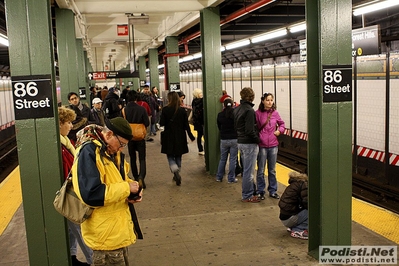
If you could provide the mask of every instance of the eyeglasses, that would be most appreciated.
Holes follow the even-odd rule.
[[[127,143],[122,143],[117,135],[113,135],[117,138],[118,142],[119,140],[120,148],[123,148],[127,146]]]

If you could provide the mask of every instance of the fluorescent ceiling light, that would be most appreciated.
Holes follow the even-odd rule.
[[[145,15],[141,15],[139,16],[129,16],[128,19],[128,24],[130,25],[147,24],[149,23],[149,16]]]
[[[268,32],[263,34],[252,37],[251,40],[252,43],[255,43],[271,39],[278,37],[283,36],[287,34],[287,29],[285,28],[283,29],[277,30],[272,32]]]
[[[189,61],[193,59],[194,59],[193,55],[190,55],[183,57],[178,60],[180,62],[178,63],[183,62]]]
[[[250,44],[250,40],[248,39],[245,39],[225,45],[226,50],[229,50],[244,46],[248,45]]]
[[[289,27],[289,31],[292,33],[293,33],[306,30],[306,22],[301,22],[303,23],[296,24]]]
[[[193,59],[201,58],[202,57],[202,53],[200,52],[193,54]]]
[[[222,52],[226,50],[225,46],[221,46],[220,49],[221,53]]]
[[[164,64],[160,64],[162,65],[158,65],[158,69],[164,68]]]
[[[399,1],[397,0],[385,0],[387,1],[378,2],[373,4],[367,5],[363,5],[356,8],[353,11],[354,16],[356,16],[372,12],[383,9],[398,5],[399,5]]]
[[[4,45],[8,47],[9,45],[8,37],[2,34],[0,34],[0,44]]]

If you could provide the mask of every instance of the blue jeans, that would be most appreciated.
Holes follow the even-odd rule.
[[[257,155],[259,150],[258,144],[244,144],[238,143],[238,147],[243,164],[242,166],[243,170],[242,179],[242,199],[247,199],[253,196],[254,188],[254,173]]]
[[[282,222],[286,227],[291,228],[292,231],[299,231],[308,230],[308,210],[306,209],[304,209],[297,214],[292,216],[288,219],[286,220],[282,220]]]
[[[229,164],[228,181],[230,182],[234,182],[235,178],[235,170],[238,151],[237,143],[237,139],[228,139],[224,140],[221,140],[220,145],[221,157],[219,162],[218,169],[216,177],[218,180],[222,180],[225,173],[225,168],[228,156],[230,154]]]
[[[85,257],[88,264],[92,264],[93,262],[93,252],[85,243],[82,236],[81,232],[81,228],[79,224],[76,224],[68,220],[67,221],[69,234],[70,254],[71,256],[75,255],[76,257],[77,253],[77,245],[78,243]]]
[[[175,172],[180,171],[181,167],[182,155],[169,155],[168,153],[167,158],[171,172],[173,173]]]
[[[269,195],[273,194],[277,192],[276,167],[276,163],[278,150],[278,146],[273,147],[269,148],[259,147],[259,153],[257,159],[257,168],[258,166],[257,175],[257,194],[265,194],[265,177],[264,175],[266,162],[267,160],[268,176],[268,189]]]

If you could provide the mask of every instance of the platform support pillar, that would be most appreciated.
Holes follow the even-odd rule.
[[[158,50],[154,48],[152,48],[148,50],[148,58],[150,73],[150,87],[157,87],[159,92],[158,96],[163,95],[160,93],[159,84],[159,72],[158,67],[159,63],[158,58]]]
[[[319,248],[323,245],[351,245],[351,202],[352,180],[351,146],[352,130],[352,102],[351,93],[345,95],[351,98],[345,98],[343,94],[337,95],[335,100],[331,101],[331,95],[325,92],[323,87],[340,81],[339,77],[344,77],[352,87],[351,31],[352,27],[351,15],[352,9],[352,0],[306,0],[307,39],[308,109],[308,131],[309,135],[308,144],[309,204],[309,254],[315,258],[319,258]],[[348,71],[338,73],[335,68],[349,67]],[[344,73],[350,73],[350,77],[340,76]],[[325,71],[331,67],[331,72]]]
[[[205,136],[205,152],[206,170],[212,175],[216,175],[220,158],[220,148],[219,131],[217,127],[217,114],[222,110],[222,106],[219,100],[222,95],[222,81],[221,50],[220,52],[221,42],[220,21],[219,8],[211,7],[201,10],[200,15],[201,40],[202,62],[203,89],[204,95],[204,105],[205,127],[204,138]]]
[[[170,56],[166,58],[166,65],[164,69],[166,75],[165,76],[167,79],[167,84],[164,85],[166,85],[165,90],[169,90],[171,88],[171,84],[176,85],[176,87],[180,88],[180,75],[179,64],[178,62],[179,56]],[[178,39],[177,36],[167,36],[165,39],[166,55],[169,54],[175,54],[179,53]]]
[[[63,180],[59,134],[59,127],[57,105],[54,61],[54,49],[51,19],[50,0],[5,0],[5,7],[7,22],[7,33],[10,44],[9,49],[10,66],[12,70],[13,91],[20,90],[27,87],[29,82],[37,88],[30,91],[30,96],[40,100],[45,96],[47,104],[30,111],[21,109],[15,112],[15,121],[22,192],[25,224],[30,265],[69,265],[69,247],[67,239],[67,229],[65,219],[55,211],[52,203],[56,192],[61,186]],[[19,96],[28,98],[27,94]],[[27,115],[21,115],[23,110]]]

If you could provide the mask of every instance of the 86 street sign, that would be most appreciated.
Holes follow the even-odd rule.
[[[323,66],[323,102],[339,102],[352,101],[352,65],[332,65],[330,66]]]
[[[41,118],[54,117],[54,113],[52,99],[51,75],[39,75],[37,76],[22,76],[12,77],[12,85],[14,105],[15,116],[15,120],[29,119],[34,118]]]

